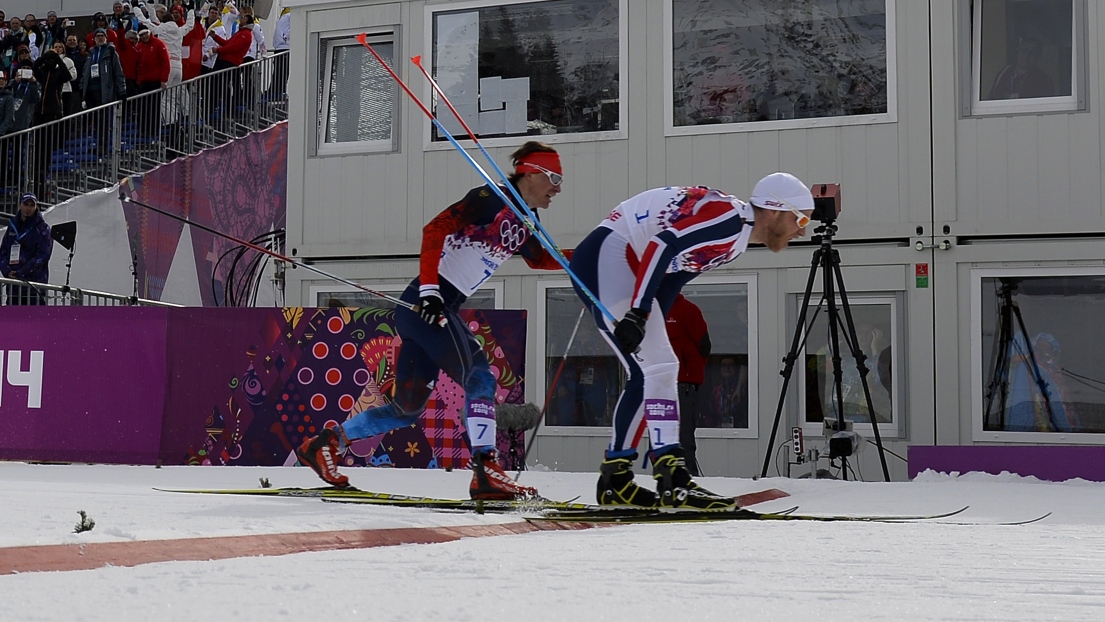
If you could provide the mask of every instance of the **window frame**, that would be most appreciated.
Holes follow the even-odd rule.
[[[848,295],[849,307],[890,305],[890,339],[893,369],[905,369],[898,362],[905,360],[902,355],[907,339],[902,333],[905,323],[902,317],[902,303],[897,292],[873,293]],[[880,438],[900,439],[906,437],[905,406],[903,373],[891,373],[891,391],[890,400],[892,416],[891,421],[879,424]],[[795,369],[797,373],[794,381],[798,387],[797,406],[799,424],[807,437],[824,437],[824,423],[807,421],[806,393],[807,379],[805,360],[808,352],[804,339]],[[874,431],[870,421],[853,421],[854,429],[866,438],[873,438]],[[877,362],[869,359],[867,365],[869,369]],[[846,352],[847,345],[841,341],[842,353]],[[870,373],[867,378],[869,387],[873,381]],[[838,295],[836,303],[839,309],[842,303]],[[815,302],[811,297],[810,308],[814,308]],[[796,305],[803,303],[800,296]],[[828,313],[826,308],[821,313]]]
[[[726,285],[743,284],[747,286],[748,307],[748,428],[697,428],[695,438],[728,439],[759,439],[759,364],[757,299],[758,301],[757,274],[735,274],[730,275],[703,275],[693,280],[693,285]],[[531,312],[537,334],[534,344],[535,361],[527,366],[527,378],[533,382],[532,387],[540,387],[541,401],[547,395],[549,378],[546,377],[545,367],[549,354],[558,357],[564,353],[548,353],[546,347],[548,333],[547,318],[547,291],[553,289],[570,289],[573,283],[568,279],[542,279],[537,283],[536,294],[540,304],[536,304]],[[538,436],[583,437],[610,438],[610,426],[550,426],[542,424],[537,431]],[[587,313],[582,321],[594,321]]]
[[[487,138],[480,137],[480,143],[489,149],[497,147],[516,148],[523,140],[538,140],[551,145],[619,140],[628,140],[628,111],[627,107],[628,87],[628,0],[617,0],[619,8],[618,44],[619,58],[619,130],[564,134],[532,135],[526,134]],[[518,4],[536,4],[555,0],[467,0],[438,4],[427,4],[424,9],[424,40],[433,55],[433,20],[435,14],[470,9],[477,9]],[[423,150],[427,152],[446,151],[455,149],[449,140],[433,141],[432,136],[433,123],[428,120],[420,124],[422,128]],[[427,80],[421,80],[421,88],[411,88],[426,102],[433,102],[437,99],[432,87]],[[465,140],[471,142],[470,137],[454,134],[454,138],[463,145]],[[449,108],[441,104],[444,113],[453,115]]]
[[[674,60],[673,45],[674,11],[673,4],[675,0],[664,0],[663,32],[664,54],[664,80],[663,84],[664,102],[664,136],[685,136],[816,128],[883,124],[897,122],[897,95],[896,4],[898,0],[884,0],[886,8],[887,90],[887,112],[876,114],[744,122],[738,123],[680,126],[674,125]]]
[[[392,103],[391,139],[382,140],[329,143],[325,141],[326,125],[331,94],[330,81],[329,77],[333,69],[334,50],[339,47],[361,45],[353,38],[362,33],[367,33],[369,43],[390,42],[396,51],[396,56],[400,56],[402,48],[399,32],[399,25],[368,29],[342,30],[315,34],[315,43],[313,47],[317,55],[321,50],[325,42],[330,42],[327,46],[322,65],[323,75],[316,75],[315,84],[322,82],[322,108],[314,110],[315,130],[313,134],[313,156],[317,157],[395,153],[399,151],[401,140],[400,132],[402,125],[401,90],[397,87]],[[312,72],[317,73],[319,69],[319,63],[313,62]]]
[[[989,431],[984,429],[984,396],[983,384],[986,371],[983,367],[984,359],[982,348],[982,282],[983,278],[1023,277],[1105,276],[1105,266],[1093,266],[1046,267],[974,268],[969,273],[970,293],[970,384],[971,440],[977,442],[998,442],[1014,444],[1077,445],[1105,445],[1105,433]]]
[[[348,285],[336,283],[332,285],[310,285],[308,291],[308,301],[317,302],[320,294],[329,294],[349,292],[366,293],[359,289]],[[488,291],[493,293],[494,309],[503,309],[505,286],[503,279],[490,279],[480,286],[480,291]],[[397,298],[403,293],[410,283],[410,279],[400,282],[393,282],[379,283],[373,282],[365,283],[365,286],[386,294],[392,295]]]
[[[968,26],[963,28],[963,44],[969,52],[969,63],[964,72],[964,116],[979,117],[1022,114],[1059,113],[1081,112],[1087,109],[1086,94],[1088,90],[1087,68],[1088,64],[1086,9],[1085,0],[1069,0],[1072,4],[1072,21],[1071,96],[1065,96],[1001,100],[982,100],[981,61],[982,52],[980,42],[982,25],[981,20],[982,5],[986,0],[961,0],[960,22]]]

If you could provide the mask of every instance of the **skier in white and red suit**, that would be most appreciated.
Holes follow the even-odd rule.
[[[812,192],[793,175],[775,172],[758,182],[748,203],[706,187],[671,187],[648,190],[623,202],[576,248],[569,267],[619,322],[612,324],[577,286],[577,293],[591,309],[602,335],[614,349],[630,377],[615,408],[612,440],[601,467],[597,493],[599,504],[683,507],[708,510],[733,508],[735,500],[714,494],[695,483],[685,465],[683,451],[680,446],[677,389],[678,360],[668,340],[664,317],[681,288],[701,273],[734,260],[751,243],[761,243],[776,253],[786,247],[790,240],[803,236],[813,209]],[[632,466],[638,443],[647,425],[657,494],[635,484]]]
[[[481,347],[458,313],[459,308],[511,255],[521,255],[532,269],[557,270],[563,268],[496,192],[486,185],[470,190],[463,199],[444,210],[424,227],[420,257],[420,274],[401,295],[401,300],[417,306],[417,311],[397,306],[395,313],[397,331],[402,341],[396,360],[395,396],[391,403],[363,411],[338,426],[324,429],[317,437],[307,438],[296,451],[300,461],[314,469],[324,481],[338,487],[348,487],[348,478],[337,470],[338,457],[351,442],[413,424],[423,411],[441,370],[465,389],[466,402],[463,416],[472,451],[470,496],[475,499],[511,499],[537,495],[536,489],[521,486],[506,474],[496,460],[495,379]],[[563,174],[559,156],[553,147],[531,140],[511,155],[515,172],[507,178],[532,209],[546,208],[561,189]],[[513,195],[503,186],[505,196]]]

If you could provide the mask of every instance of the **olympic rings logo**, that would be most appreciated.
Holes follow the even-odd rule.
[[[510,221],[504,220],[501,225],[500,230],[500,236],[502,244],[506,249],[513,253],[525,242],[527,235],[525,228],[517,224],[512,224]]]

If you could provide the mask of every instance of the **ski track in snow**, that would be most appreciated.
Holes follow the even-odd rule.
[[[875,483],[773,479],[702,478],[712,490],[734,495],[775,486],[792,496],[754,507],[765,512],[798,505],[800,513],[903,514],[949,511],[970,504],[968,511],[949,520],[1018,520],[1055,512],[1041,523],[1020,526],[956,525],[931,521],[905,524],[773,522],[638,525],[460,540],[456,542],[199,562],[174,562],[67,572],[40,572],[0,576],[0,620],[96,622],[226,620],[484,620],[511,617],[528,620],[931,620],[936,621],[1103,620],[1105,609],[1105,484],[1077,481],[1059,484],[1012,476],[963,475],[957,477],[926,473],[913,482]],[[0,547],[379,528],[487,524],[517,521],[516,515],[480,515],[325,503],[312,499],[184,495],[152,491],[152,487],[254,488],[261,476],[277,485],[315,486],[314,475],[305,469],[61,466],[0,463],[0,495],[5,507]],[[467,472],[362,469],[349,471],[355,485],[380,491],[455,497],[467,490]],[[521,478],[554,498],[591,497],[595,474],[532,472]],[[98,523],[91,532],[73,534],[81,509]]]

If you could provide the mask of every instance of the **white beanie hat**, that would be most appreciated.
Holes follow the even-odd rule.
[[[787,211],[792,207],[802,211],[814,209],[814,203],[811,191],[797,178],[789,173],[781,172],[776,172],[765,177],[757,183],[749,200],[755,206],[766,209]]]

